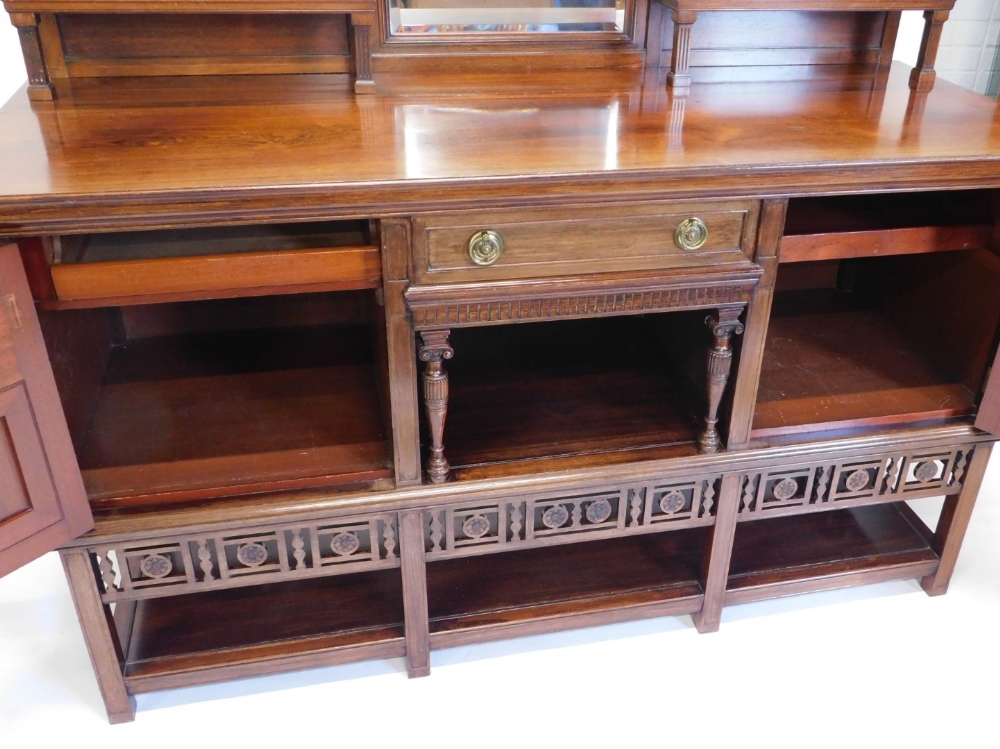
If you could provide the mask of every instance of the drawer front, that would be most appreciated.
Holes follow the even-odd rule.
[[[456,283],[588,274],[609,272],[718,267],[729,269],[752,266],[758,211],[756,201],[700,201],[605,207],[583,206],[570,209],[536,209],[438,214],[414,219],[414,279],[419,283]],[[475,263],[469,245],[474,236],[483,231],[494,232],[492,249],[495,255],[498,235],[503,249],[492,263],[489,251],[478,257],[489,264]],[[691,229],[686,237],[677,237],[678,227]]]

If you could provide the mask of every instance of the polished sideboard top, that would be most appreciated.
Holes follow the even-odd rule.
[[[1000,186],[1000,115],[993,101],[943,81],[930,92],[912,92],[907,84],[908,67],[895,62],[884,89],[876,75],[788,82],[704,84],[680,95],[664,87],[662,71],[612,70],[507,74],[385,74],[377,97],[355,97],[347,83],[337,77],[309,76],[76,80],[55,102],[30,104],[22,91],[0,113],[0,236],[284,219],[393,216],[443,208],[561,204],[598,199],[770,196]]]

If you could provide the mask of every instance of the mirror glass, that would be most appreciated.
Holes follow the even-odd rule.
[[[393,35],[464,34],[499,33],[513,34],[567,32],[623,32],[625,22],[625,0],[389,0],[390,29]]]

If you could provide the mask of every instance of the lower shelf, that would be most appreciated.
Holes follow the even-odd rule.
[[[301,581],[136,601],[125,665],[125,678],[131,692],[139,692],[353,661],[405,655],[401,577],[396,569]]]
[[[268,330],[198,333],[141,339],[112,350],[78,457],[91,502],[106,505],[192,499],[311,486],[343,485],[391,477],[392,457],[383,421],[366,329],[359,326],[316,326]]]
[[[812,591],[899,579],[915,579],[933,573],[940,561],[931,546],[931,532],[903,502],[739,523],[737,527],[725,603],[741,603]]]
[[[776,315],[770,323],[752,434],[756,438],[867,426],[913,423],[973,414],[976,396],[963,383],[949,377],[912,346],[877,310],[848,310],[824,314]],[[864,330],[864,343],[860,346],[858,332]]]
[[[702,553],[710,528],[695,528],[632,538],[617,539],[433,562],[427,568],[431,645],[436,648],[608,623],[635,618],[694,613],[702,607],[703,593],[699,580]]]

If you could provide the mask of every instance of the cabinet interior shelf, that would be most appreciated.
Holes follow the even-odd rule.
[[[641,617],[644,610],[647,616],[691,614],[701,608],[703,593],[699,578],[703,548],[711,529],[703,527],[639,536],[431,562],[427,567],[428,599],[432,647],[440,647],[506,637],[521,628],[525,634],[582,626],[580,619],[595,624]]]
[[[813,314],[783,314],[772,317],[754,419],[753,437],[758,438],[869,426],[920,422],[972,414],[975,408],[975,394],[961,382],[952,382],[905,339],[877,310],[852,310]],[[861,330],[865,339],[858,343]]]
[[[85,485],[92,504],[106,507],[204,499],[283,489],[324,486],[357,487],[392,476],[392,455],[379,386],[374,342],[369,327],[349,320],[337,324],[328,306],[339,303],[339,294],[128,308],[123,326],[137,335],[110,340],[106,315],[118,316],[119,309],[49,313],[49,349],[60,352],[56,368]],[[253,327],[269,320],[277,327]]]
[[[945,193],[805,198],[790,201],[780,256],[782,263],[790,263],[978,249],[990,247],[993,235],[992,201],[988,193],[972,191],[958,195]]]
[[[242,296],[281,292],[361,289],[378,287],[381,276],[380,250],[373,242],[367,221],[333,222],[220,227],[84,235],[77,237],[57,237],[52,240],[51,282],[58,301],[49,306],[81,307],[119,303],[140,303],[157,299],[207,299],[238,294]]]
[[[898,502],[825,512],[742,522],[737,527],[725,600],[728,605],[805,592],[867,583],[918,578],[936,571],[939,560],[931,546],[932,533],[904,502]]]
[[[779,267],[777,291],[767,334],[751,438],[761,440],[817,433],[968,418],[975,413],[988,366],[993,356],[992,341],[1000,316],[1000,300],[994,291],[1000,280],[1000,258],[985,249],[894,257],[799,263]],[[911,321],[922,321],[917,329]]]
[[[309,657],[311,666],[401,656],[405,653],[401,578],[398,570],[392,569],[301,581],[268,584],[250,587],[136,601],[133,614],[125,604],[121,614],[116,613],[120,628],[129,632],[125,658],[125,677],[131,691],[142,692],[183,684],[217,681],[239,675],[272,673],[299,667],[294,659]]]
[[[453,331],[451,339],[456,355],[448,364],[451,388],[446,439],[449,459],[459,478],[473,478],[543,468],[568,467],[582,461],[589,465],[652,457],[693,454],[703,398],[678,364],[678,347],[650,342],[648,336],[658,316],[541,323]],[[705,327],[692,317],[683,315],[699,334]]]

